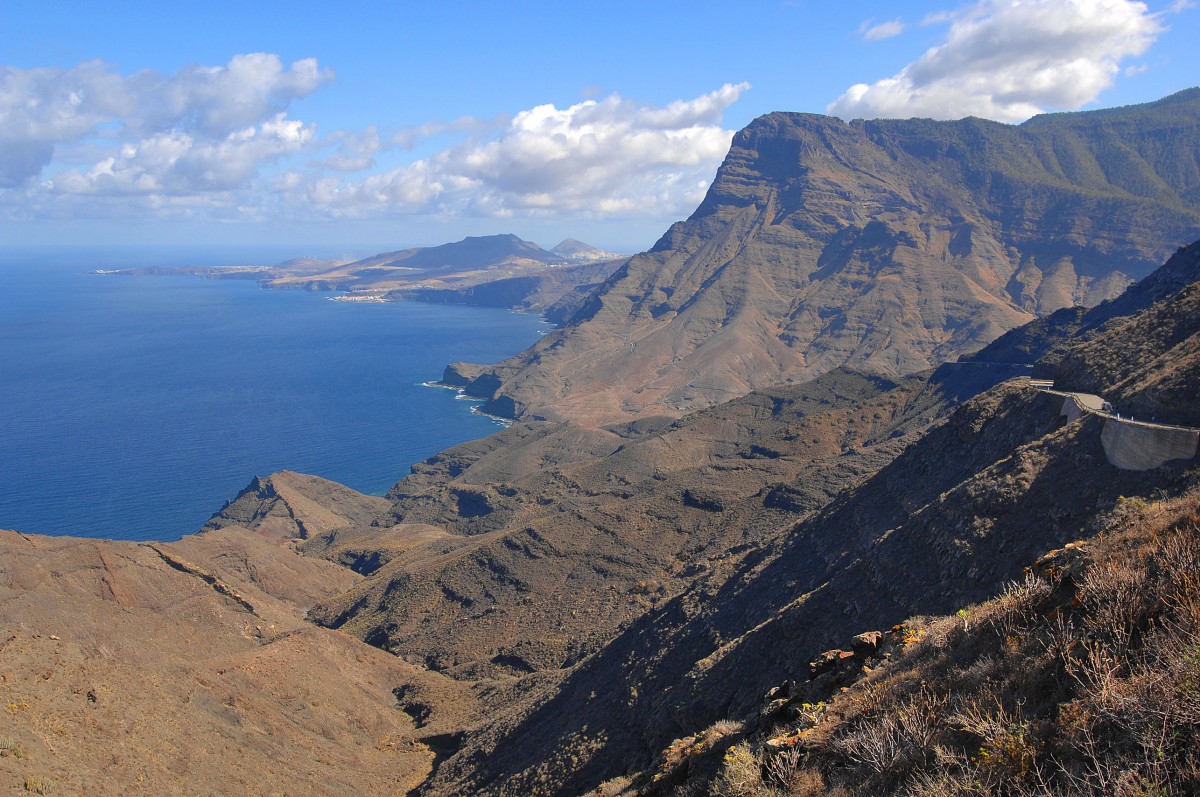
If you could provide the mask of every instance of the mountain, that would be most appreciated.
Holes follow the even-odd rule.
[[[1,532],[0,620],[10,631],[2,648],[8,705],[0,780],[15,789],[53,781],[66,791],[112,790],[143,781],[148,792],[230,789],[311,794],[365,793],[573,795],[669,770],[655,759],[691,735],[732,740],[798,702],[762,708],[761,697],[774,686],[805,683],[812,662],[860,632],[887,628],[914,615],[949,614],[995,595],[1045,551],[1112,525],[1110,514],[1140,500],[1172,500],[1196,481],[1194,459],[1144,471],[1122,471],[1107,463],[1098,416],[1064,422],[1060,399],[1005,378],[1027,367],[982,361],[947,364],[933,372],[897,379],[836,369],[808,383],[767,389],[680,419],[662,417],[600,427],[517,423],[498,436],[457,447],[421,463],[384,498],[364,496],[322,479],[287,472],[255,479],[196,535],[171,544],[52,539]],[[1175,360],[1172,385],[1200,390],[1200,367],[1185,355],[1199,336],[1177,320],[1166,337],[1155,319],[1200,317],[1200,270],[1193,246],[1166,266],[1176,291],[1143,290],[1102,325],[1057,339],[1063,376],[1102,345],[1115,374],[1140,373],[1141,364]],[[1159,391],[1158,383],[1121,378],[1112,398],[1130,402]],[[830,700],[842,681],[817,678],[796,699]],[[888,639],[888,652],[908,638],[902,630]]]
[[[484,270],[494,272],[505,267],[540,268],[551,262],[562,262],[560,258],[513,234],[469,237],[457,242],[431,247],[421,247],[382,253],[349,263],[333,264],[331,268],[317,272],[286,273],[264,283],[269,288],[301,288],[323,290],[371,290],[376,292],[399,289],[409,286],[429,287],[431,280]],[[501,273],[494,276],[512,276],[512,273]]]
[[[595,429],[565,423],[517,424],[495,437],[459,446],[420,464],[387,495],[391,507],[374,518],[308,535],[299,550],[341,563],[366,577],[341,594],[317,602],[309,616],[440,675],[488,689],[478,724],[450,743],[422,794],[573,794],[650,759],[672,739],[750,710],[770,686],[806,677],[807,661],[861,630],[888,626],[914,614],[947,613],[995,594],[1041,553],[1084,535],[1121,498],[1184,490],[1195,474],[1193,461],[1138,473],[1109,465],[1101,440],[1104,421],[1090,416],[1064,427],[1061,399],[1004,379],[1022,367],[989,361],[986,349],[978,362],[950,363],[931,373],[895,380],[836,369],[809,383],[760,391],[675,421],[664,417]],[[1185,355],[1195,345],[1200,269],[1194,244],[1121,300],[1089,312],[1106,323],[1056,338],[1058,379],[1066,379],[1069,364],[1106,345],[1104,378],[1168,360],[1180,391],[1200,388],[1200,367]],[[272,493],[252,489],[212,522],[273,516],[302,519],[300,509],[278,512]],[[1106,394],[1120,404],[1159,394],[1158,383],[1120,380]],[[424,692],[412,693],[435,716],[446,710]],[[1079,382],[1077,389],[1101,390],[1108,382]],[[1164,328],[1164,314],[1181,322]]]
[[[601,251],[576,241],[573,250],[589,256],[579,257],[544,250],[536,244],[509,233],[488,236],[468,237],[460,241],[432,247],[421,247],[381,253],[357,261],[328,263],[326,268],[313,269],[314,264],[306,262],[295,268],[283,263],[263,283],[268,288],[300,288],[314,290],[338,290],[381,298],[389,293],[391,299],[410,298],[413,292],[474,290],[489,283],[519,279],[531,280],[545,275],[549,269],[563,270],[566,266],[597,265],[602,258],[590,256]],[[579,272],[573,281],[570,268],[556,279],[560,283],[571,282],[571,287],[595,277],[596,270]]]
[[[599,425],[649,415],[677,416],[771,384],[803,382],[841,365],[883,374],[911,373],[978,349],[1005,331],[1066,306],[1091,305],[1120,294],[1129,281],[1147,276],[1176,247],[1200,235],[1200,90],[1192,89],[1154,103],[1111,110],[1040,116],[1016,127],[987,121],[884,120],[845,122],[831,117],[777,112],[756,120],[738,134],[704,201],[688,220],[674,225],[650,251],[633,257],[592,294],[566,326],[496,367],[451,366],[445,380],[488,400],[487,410],[509,417],[563,419]]]
[[[385,252],[351,263],[330,263],[325,269],[304,268],[282,269],[267,275],[265,287],[345,291],[344,300],[395,301],[405,300],[500,307],[544,313],[555,324],[573,314],[587,295],[621,265],[623,258],[569,238],[549,253],[533,243],[510,234],[466,238],[458,242],[431,247]]]
[[[1186,699],[1195,668],[1190,658],[1200,634],[1200,597],[1193,580],[1200,571],[1195,532],[1200,513],[1200,491],[1194,487],[1175,499],[1123,499],[1099,520],[1100,535],[1070,543],[1037,559],[995,598],[942,616],[911,617],[889,629],[859,634],[811,662],[808,682],[786,681],[766,692],[753,716],[720,722],[670,743],[649,769],[609,780],[594,791],[600,795],[737,794],[850,795],[1047,794],[1195,793],[1200,777],[1200,704]]]
[[[558,255],[570,261],[579,262],[620,259],[622,255],[602,250],[573,238],[566,238],[550,250],[554,254]]]
[[[425,270],[432,273],[481,268],[512,259],[526,259],[546,263],[560,261],[555,255],[544,250],[536,244],[524,240],[512,234],[500,234],[488,236],[467,237],[460,241],[431,247],[416,248],[378,254],[355,262],[352,266],[361,268],[372,267],[384,268],[401,266]]]

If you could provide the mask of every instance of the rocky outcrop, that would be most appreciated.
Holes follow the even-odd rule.
[[[674,225],[652,250],[631,259],[585,302],[568,325],[492,371],[490,383],[474,392],[492,396],[491,411],[525,418],[563,418],[595,424],[652,414],[680,415],[770,384],[804,381],[840,365],[892,375],[916,371],[979,348],[1006,330],[1073,304],[1091,305],[1119,294],[1130,280],[1146,276],[1175,248],[1200,233],[1200,90],[1191,90],[1148,105],[1105,111],[1037,117],[1017,127],[971,118],[952,123],[917,120],[842,121],[822,116],[777,113],[762,117],[739,133],[704,202],[688,220]]]
[[[319,477],[287,471],[283,471],[264,478],[254,477],[248,486],[210,518],[202,531],[211,531],[231,526],[255,529],[259,534],[280,540],[303,540],[344,526],[369,525],[390,507],[385,499],[361,494],[342,485]]]

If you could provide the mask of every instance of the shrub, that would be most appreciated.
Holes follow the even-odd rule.
[[[755,797],[767,790],[762,777],[762,767],[758,759],[744,741],[732,747],[725,754],[720,771],[715,782],[715,793],[721,797]]]
[[[27,776],[24,781],[24,791],[40,795],[47,795],[52,793],[55,787],[55,782],[50,778],[43,776]]]
[[[947,699],[923,688],[899,705],[885,709],[863,721],[855,730],[837,740],[836,747],[852,761],[879,775],[893,775],[910,765],[924,760],[931,751],[940,726]]]
[[[7,736],[0,736],[0,757],[9,757],[22,758],[24,754],[22,746],[15,740]]]

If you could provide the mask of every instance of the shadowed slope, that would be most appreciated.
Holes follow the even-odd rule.
[[[1123,496],[1147,496],[1184,490],[1197,478],[1194,459],[1143,472],[1120,471],[1109,465],[1101,445],[1102,419],[1088,416],[1069,424],[1059,415],[1061,399],[1009,381],[967,402],[942,424],[930,429],[893,461],[814,515],[763,537],[763,543],[698,579],[678,596],[640,617],[603,649],[511,713],[477,727],[461,751],[438,768],[428,793],[571,794],[648,761],[672,739],[751,709],[767,689],[792,677],[820,653],[866,628],[885,628],[914,614],[943,613],[994,594],[1040,554],[1082,535]],[[1181,329],[1195,318],[1190,286],[1127,318],[1113,319],[1100,329],[1063,344],[1064,363],[1105,346],[1104,362],[1118,375],[1175,351],[1175,336],[1162,334],[1164,313]],[[1171,381],[1200,392],[1200,370],[1193,359],[1181,358]],[[1152,383],[1119,393],[1122,400],[1135,402],[1159,389]]]

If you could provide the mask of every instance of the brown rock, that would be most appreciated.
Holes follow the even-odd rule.
[[[852,638],[852,647],[856,654],[861,655],[869,655],[875,653],[881,643],[883,636],[882,632],[876,631],[861,633]]]
[[[832,671],[844,660],[853,658],[855,654],[851,651],[837,649],[824,652],[808,664],[810,678],[816,678],[825,673]]]

